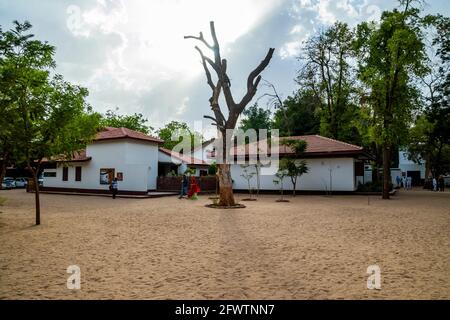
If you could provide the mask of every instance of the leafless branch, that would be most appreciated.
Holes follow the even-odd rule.
[[[198,37],[194,36],[184,36],[184,39],[195,39],[200,41],[204,44],[210,49],[213,49],[213,46],[211,45],[204,39],[203,34],[204,33],[200,32]]]

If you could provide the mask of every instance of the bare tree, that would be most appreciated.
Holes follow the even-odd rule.
[[[220,190],[219,201],[219,206],[231,206],[235,205],[230,168],[230,164],[226,158],[231,146],[227,145],[231,139],[227,139],[227,135],[235,129],[238,118],[244,109],[253,98],[256,93],[258,85],[261,80],[261,73],[268,65],[273,55],[274,48],[270,48],[265,57],[253,71],[251,71],[247,79],[247,91],[239,102],[235,101],[232,94],[230,79],[227,74],[227,60],[221,58],[220,48],[213,21],[210,21],[210,30],[213,43],[211,44],[205,39],[201,31],[198,36],[185,36],[184,39],[193,39],[197,40],[207,47],[214,54],[214,58],[212,59],[205,55],[201,49],[197,46],[194,48],[199,52],[208,84],[212,91],[212,95],[209,100],[214,116],[203,116],[213,121],[218,131],[218,137],[221,142],[222,147],[217,151],[219,186]],[[228,115],[226,119],[219,104],[219,98],[222,92],[228,109]],[[215,72],[217,78],[214,83],[210,68]]]

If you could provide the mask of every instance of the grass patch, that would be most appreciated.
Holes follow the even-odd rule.
[[[7,199],[3,197],[0,197],[0,206],[1,206],[5,203]]]

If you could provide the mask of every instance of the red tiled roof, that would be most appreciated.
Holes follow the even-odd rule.
[[[202,165],[209,166],[209,164],[204,161],[187,155],[181,154],[177,152],[172,151],[168,149],[160,147],[159,150],[164,153],[181,161],[191,165]]]
[[[64,156],[63,155],[51,158],[50,162],[51,161],[62,162],[64,161],[73,162],[82,162],[89,161],[93,158],[86,155],[86,151],[84,148],[83,150],[75,151],[70,159],[68,159]],[[42,162],[46,162],[50,161],[46,158],[42,159]]]
[[[160,139],[150,136],[140,132],[121,127],[122,128],[106,127],[103,131],[99,132],[96,136],[95,141],[115,139],[119,139],[126,138],[140,140],[153,142],[162,144],[164,141]]]
[[[322,155],[351,154],[358,154],[364,152],[362,147],[336,140],[318,135],[306,135],[304,136],[280,137],[279,150],[279,155],[289,155],[294,153],[290,147],[281,144],[282,140],[306,140],[307,146],[305,153],[306,156]],[[232,150],[232,154],[244,154],[243,151],[247,155],[251,152],[253,155],[253,151],[259,149],[260,153],[268,150],[270,154],[270,148],[267,144],[267,140],[263,140],[258,143],[257,142],[241,146],[234,147],[234,153]]]

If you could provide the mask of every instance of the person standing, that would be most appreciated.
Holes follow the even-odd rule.
[[[434,176],[432,181],[433,183],[433,191],[437,191],[437,181],[435,177]]]
[[[404,190],[407,190],[407,181],[406,176],[403,176],[402,179],[402,183]]]
[[[397,175],[396,179],[397,187],[399,187],[400,189],[401,185],[401,178]]]
[[[438,182],[439,184],[439,190],[440,192],[444,192],[445,186],[445,181],[443,175],[440,175],[439,178]]]
[[[410,190],[412,189],[412,177],[407,177],[407,189]]]
[[[186,194],[187,196],[188,184],[188,180],[186,175],[185,174],[182,176],[181,187],[180,195],[179,199],[182,199]]]
[[[114,178],[111,183],[110,188],[110,189],[112,192],[112,198],[115,199],[118,192],[118,182],[117,178]]]

